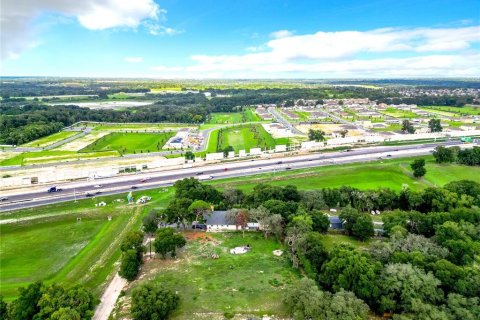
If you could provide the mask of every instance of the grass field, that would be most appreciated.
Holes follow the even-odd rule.
[[[50,150],[48,151],[28,152],[19,154],[11,158],[5,159],[0,162],[0,166],[26,165],[37,164],[49,163],[54,162],[64,162],[82,160],[100,158],[120,156],[117,151],[94,152],[80,153],[73,151]]]
[[[244,113],[244,117],[247,123],[248,122],[256,122],[261,121],[261,119],[256,112],[249,108],[250,109],[245,110]]]
[[[30,142],[26,144],[22,145],[22,147],[45,147],[75,135],[79,133],[78,132],[68,131],[62,131],[57,133],[35,140]]]
[[[171,319],[203,319],[206,314],[212,319],[220,318],[224,313],[261,316],[265,314],[285,316],[285,310],[282,301],[283,291],[286,285],[295,281],[300,277],[292,267],[286,255],[279,257],[273,256],[272,251],[278,249],[284,249],[283,245],[274,240],[264,240],[261,233],[246,233],[243,239],[241,233],[223,233],[213,234],[203,234],[188,241],[187,246],[180,253],[178,261],[156,259],[145,265],[146,275],[142,281],[153,281],[178,292],[181,297],[180,305],[176,312],[172,315]],[[248,244],[252,247],[251,251],[242,255],[233,255],[229,253],[229,249]],[[219,255],[219,259],[212,259],[201,256],[207,252],[215,252]]]
[[[448,112],[451,113],[455,113],[465,115],[480,115],[480,107],[473,106],[469,105],[462,107],[442,106],[426,106],[421,108],[424,109],[430,109]]]
[[[393,108],[388,108],[384,111],[381,111],[381,114],[382,113],[389,116],[397,118],[407,118],[407,119],[419,117],[419,116],[414,113],[410,111],[401,110]]]
[[[103,124],[93,123],[89,124],[87,123],[88,126],[92,126],[95,128],[92,130],[103,131],[122,131],[131,130],[138,131],[147,130],[145,131],[152,130],[163,130],[167,131],[174,130],[178,130],[179,128],[194,127],[194,126],[190,124],[168,123],[129,123],[121,124],[123,123],[113,124]]]
[[[256,184],[261,183],[283,186],[291,184],[303,190],[319,188],[334,188],[346,185],[365,190],[367,189],[390,188],[397,191],[401,190],[403,184],[407,184],[413,190],[419,190],[433,185],[442,186],[451,181],[465,179],[480,181],[480,168],[464,166],[453,164],[444,165],[435,163],[430,157],[427,163],[427,175],[420,180],[413,177],[409,166],[412,159],[389,160],[381,162],[362,163],[343,165],[329,166],[291,171],[279,170],[278,172],[253,176],[246,178],[232,178],[209,182],[222,188],[232,186],[250,192]]]
[[[308,120],[308,118],[310,114],[309,112],[303,111],[295,111],[292,113],[294,113],[299,116],[300,120],[300,121],[304,121]]]
[[[217,150],[222,150],[230,145],[236,150],[234,151],[243,150],[250,151],[251,148],[261,147],[261,149],[275,147],[275,140],[265,130],[261,125],[256,124],[254,125],[247,125],[223,129],[219,130],[218,135]]]
[[[166,132],[164,133],[111,133],[97,140],[88,146],[80,150],[80,152],[116,151],[122,154],[141,153],[145,153],[161,151],[164,145],[168,139],[175,135],[173,132]]]
[[[16,296],[18,287],[25,286],[32,282],[39,280],[69,284],[80,283],[92,290],[96,295],[100,294],[106,281],[117,267],[116,262],[120,258],[119,243],[126,232],[139,228],[141,220],[148,208],[141,206],[132,206],[113,201],[117,199],[125,199],[125,195],[114,195],[92,199],[82,199],[77,203],[69,202],[5,213],[0,213],[0,220],[21,219],[22,221],[16,223],[0,224],[0,293],[10,300]],[[163,208],[173,194],[171,187],[169,192],[156,190],[134,193],[136,197],[140,195],[149,195],[154,199],[149,204],[149,208]],[[105,201],[108,206],[95,208],[94,203]],[[111,222],[106,219],[109,215],[113,216]],[[81,217],[81,222],[77,222],[77,217]]]
[[[206,123],[211,124],[234,124],[241,123],[243,122],[243,118],[242,113],[212,113],[211,112],[209,121]]]

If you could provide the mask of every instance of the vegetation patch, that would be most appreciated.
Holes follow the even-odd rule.
[[[166,132],[164,133],[111,133],[97,140],[88,146],[80,150],[80,152],[110,151],[114,150],[122,154],[145,153],[161,151],[164,145],[168,139],[175,135],[173,132]]]
[[[258,124],[253,125],[246,125],[227,128],[223,129],[219,129],[218,134],[217,147],[217,151],[223,150],[229,146],[233,147],[235,151],[242,150],[250,151],[251,148],[256,148],[258,147],[263,149],[268,148],[272,148],[276,145],[275,141],[270,134],[268,134],[262,126]]]
[[[57,142],[61,141],[77,134],[78,134],[78,132],[70,131],[62,131],[57,133],[56,133],[30,142],[26,144],[22,145],[22,147],[45,147]]]

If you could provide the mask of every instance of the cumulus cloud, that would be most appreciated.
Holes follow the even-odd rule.
[[[318,32],[314,34],[293,35],[272,39],[265,44],[266,49],[261,52],[252,50],[248,53],[240,55],[194,55],[190,58],[194,64],[181,68],[158,67],[153,70],[159,71],[160,76],[175,77],[252,77],[256,78],[281,77],[390,77],[413,76],[423,77],[446,76],[476,76],[480,74],[479,53],[470,47],[474,44],[480,42],[480,25],[461,28],[419,28],[411,29],[385,28],[366,31]],[[391,56],[395,52],[395,59]]]
[[[127,62],[132,63],[139,63],[143,61],[143,57],[126,57],[123,59]]]
[[[81,26],[91,30],[100,30],[119,27],[136,28],[141,25],[147,24],[149,30],[157,28],[159,30],[165,29],[163,34],[172,34],[174,29],[162,27],[160,23],[164,18],[166,11],[162,9],[152,0],[27,0],[2,0],[2,7],[0,13],[0,26],[2,31],[1,44],[1,59],[13,58],[23,51],[35,45],[34,39],[36,34],[35,20],[43,14],[57,14],[63,16],[75,18]]]

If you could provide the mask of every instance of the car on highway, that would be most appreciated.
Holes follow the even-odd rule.
[[[131,186],[131,189],[138,189],[138,186]]]
[[[144,183],[150,179],[148,178],[144,178],[139,181],[142,183]]]
[[[277,164],[282,164],[284,162],[282,161],[278,161]]]
[[[98,190],[94,193],[96,194],[100,194],[103,192],[100,190]]]
[[[86,195],[84,196],[88,197],[92,197],[95,195],[91,193],[86,193]]]
[[[224,168],[224,171],[228,171],[229,169],[228,168]]]
[[[387,154],[386,158],[387,157],[392,157],[392,155],[391,154]]]
[[[195,174],[198,176],[204,174],[203,172],[199,172]]]
[[[47,191],[48,193],[59,192],[63,190],[60,188],[55,187],[57,186],[54,186],[50,187]]]
[[[93,187],[95,188],[100,188],[103,186],[99,184],[98,184]]]
[[[10,198],[6,197],[8,196],[4,196],[0,198],[0,201],[6,201]]]
[[[286,167],[285,170],[291,170],[293,168],[289,167]]]

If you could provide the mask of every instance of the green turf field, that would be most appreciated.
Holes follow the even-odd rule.
[[[161,151],[164,145],[168,139],[175,135],[173,132],[167,132],[163,133],[111,133],[97,140],[88,146],[79,151],[82,152],[87,152],[110,151],[114,150],[122,154],[145,153]]]
[[[39,139],[38,139],[22,145],[22,147],[45,147],[52,144],[60,141],[75,135],[79,133],[78,132],[70,131],[62,131]]]
[[[268,148],[273,148],[275,145],[275,140],[265,130],[261,125],[257,124],[253,125],[246,125],[234,127],[230,127],[225,129],[220,129],[218,135],[217,150],[222,150],[231,145],[236,151],[241,150],[246,150],[247,152],[252,148],[259,147],[263,149]]]
[[[258,114],[253,111],[255,110],[248,108],[250,109],[245,110],[244,113],[244,117],[246,122],[256,122],[261,121],[261,119],[258,115]]]

